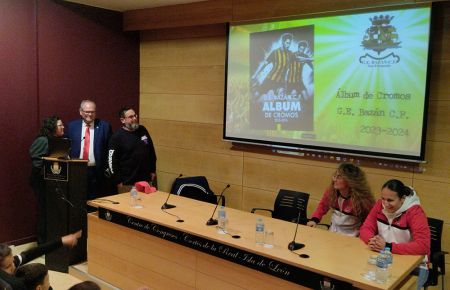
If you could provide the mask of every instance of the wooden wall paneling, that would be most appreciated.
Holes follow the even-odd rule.
[[[141,41],[141,48],[140,46],[141,55],[140,62],[141,68],[148,67],[160,67],[183,66],[192,66],[225,65],[226,43],[226,39],[223,35],[219,37],[195,38],[158,41]]]
[[[450,142],[450,101],[431,101],[430,99],[428,110],[427,138],[427,141],[444,142]]]
[[[167,172],[179,172],[184,174],[193,176],[198,175],[205,175],[208,179],[236,185],[242,185],[242,158],[237,156],[198,151],[175,148],[163,147],[158,147],[159,160],[158,165],[160,170]]]
[[[314,167],[300,164],[253,158],[244,158],[244,187],[249,187],[277,192],[282,188],[307,192],[319,199],[322,194],[324,189],[329,185],[331,176],[336,168]]]
[[[232,13],[232,0],[215,0],[213,1],[207,1],[169,6],[146,9],[127,11],[123,13],[124,24],[123,26],[125,31],[130,30],[144,30],[164,28],[190,26],[223,23],[231,21]]]
[[[219,36],[226,37],[227,30],[227,26],[224,22],[219,24],[205,25],[198,26],[182,27],[149,30],[141,32],[141,41],[144,42],[149,41],[166,40],[175,39],[198,38]]]
[[[166,192],[170,192],[172,185],[174,181],[181,173],[175,174],[177,173],[170,172],[166,172],[159,170],[158,165],[157,168],[158,190]]]
[[[140,112],[141,117],[146,118],[165,120],[218,124],[223,124],[223,92],[221,95],[201,94],[157,94],[153,93],[151,94],[141,93]],[[167,82],[166,86],[170,86],[169,82]],[[185,80],[182,82],[187,82],[190,80]],[[177,86],[177,84],[172,85]]]
[[[450,45],[450,7],[444,3],[433,3],[433,17],[431,36],[432,57],[434,61],[445,60],[450,60],[450,51],[447,49]]]
[[[224,66],[207,66],[203,67],[175,67],[153,68],[141,68],[140,81],[141,79],[141,93],[165,94],[206,95],[223,95],[224,91]]]
[[[450,78],[450,60],[441,60],[439,61],[433,61],[431,65],[430,87],[429,96],[431,100],[440,100],[442,101],[446,100],[450,100],[450,86],[448,85],[448,81]]]
[[[198,123],[174,121],[151,119],[141,119],[141,124],[145,125],[151,135],[155,145],[160,146],[188,149],[226,154],[230,155],[243,156],[243,152],[232,150],[230,150],[231,142],[222,141],[222,133],[223,128],[221,124]]]
[[[437,182],[415,179],[413,186],[417,193],[420,199],[422,207],[423,207],[427,215],[427,216],[436,218],[444,220],[445,223],[450,224],[450,210],[448,210],[448,205],[450,205],[450,184],[448,183]],[[447,205],[447,210],[442,210],[442,205]]]
[[[310,14],[315,13],[333,12],[343,10],[348,10],[381,6],[413,4],[412,3],[416,2],[412,0],[408,1],[394,0],[382,0],[372,1],[368,0],[360,1],[348,0],[340,1],[318,0],[313,1],[303,0],[280,0],[276,1],[268,0],[233,0],[233,21],[240,21],[260,19],[277,18],[289,16]]]
[[[254,208],[262,208],[269,209],[273,210],[274,206],[274,202],[278,192],[278,190],[273,191],[253,188],[249,187],[243,187],[243,195],[242,210],[249,212]],[[269,212],[262,211],[258,211],[257,214],[263,215],[270,216]]]
[[[230,262],[199,252],[197,265],[198,271],[208,275],[229,283],[235,287],[239,287],[240,286],[245,289],[257,289],[261,290],[268,289],[266,290],[279,289],[307,289],[307,288],[260,272],[246,267],[230,263]],[[213,286],[208,289],[215,289]]]
[[[424,172],[420,174],[416,174],[413,179],[424,180],[442,182],[450,184],[450,155],[447,153],[450,152],[450,143],[440,142],[427,141],[426,148],[426,154],[425,158],[427,162],[421,166],[424,170]]]

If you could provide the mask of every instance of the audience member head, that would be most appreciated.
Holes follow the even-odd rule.
[[[80,113],[81,118],[83,119],[86,124],[90,124],[95,121],[96,115],[96,103],[90,100],[83,100],[80,105],[79,111]]]
[[[44,136],[49,138],[54,137],[62,137],[64,134],[64,126],[62,121],[59,117],[55,116],[51,116],[44,119],[41,127],[39,130],[39,136]]]
[[[47,290],[50,288],[48,270],[46,266],[42,264],[38,263],[30,263],[22,266],[17,269],[15,276],[23,281],[25,285],[27,290]]]
[[[331,187],[333,190],[338,191],[343,198],[351,198],[355,214],[361,219],[365,219],[374,204],[374,199],[369,186],[364,172],[357,166],[350,163],[341,163],[332,178]],[[330,194],[330,204],[334,204],[337,198],[337,194]]]
[[[15,272],[15,268],[14,261],[11,248],[6,244],[2,243],[1,245],[0,243],[0,270],[1,270],[7,273],[12,274]]]
[[[410,196],[414,194],[412,189],[410,187],[406,186],[399,180],[395,179],[391,179],[385,183],[382,187],[381,193],[381,197],[384,209],[388,212],[393,213],[397,211],[403,204],[407,196]]]
[[[99,290],[101,289],[99,285],[96,283],[92,281],[86,281],[75,284],[67,290]]]
[[[133,108],[129,107],[124,107],[120,109],[119,114],[119,115],[123,128],[129,131],[133,131],[139,128],[138,116],[135,112]]]

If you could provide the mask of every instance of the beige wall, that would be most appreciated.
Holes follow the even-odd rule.
[[[160,31],[142,31],[141,36],[140,93],[140,120],[149,130],[155,143],[158,159],[157,165],[160,190],[169,191],[172,181],[181,173],[186,176],[206,175],[213,190],[218,194],[228,182],[232,187],[226,192],[227,206],[248,211],[254,207],[272,208],[276,194],[280,188],[309,192],[311,197],[307,212],[313,212],[336,167],[335,163],[230,150],[231,143],[222,141],[226,38],[223,27],[216,25]],[[397,178],[414,186],[420,196],[427,215],[445,220],[443,247],[449,252],[450,238],[450,88],[450,2],[440,2],[435,17],[432,54],[432,61],[426,157],[427,163],[422,165],[424,173],[402,172],[363,166],[373,190],[377,196],[383,182],[391,178]],[[323,9],[329,1],[320,1]],[[234,1],[241,5],[244,1]]]

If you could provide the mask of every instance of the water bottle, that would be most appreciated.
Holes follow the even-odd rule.
[[[135,186],[132,186],[130,193],[130,206],[132,207],[136,207],[137,205],[137,200],[138,194]]]
[[[374,281],[376,276],[376,272],[377,266],[376,267],[377,261],[377,255],[371,255],[368,259],[367,270],[366,272],[363,276],[367,279],[373,281]]]
[[[385,254],[388,266],[388,268],[392,265],[393,259],[393,257],[389,247],[386,247],[384,250],[384,254]]]
[[[264,243],[264,222],[262,218],[260,217],[258,217],[256,221],[256,225],[255,240],[257,245],[263,245]]]
[[[219,208],[218,215],[218,223],[219,231],[226,232],[227,219],[226,212],[224,206],[222,206]]]
[[[378,283],[382,284],[386,283],[388,276],[388,268],[387,259],[385,254],[383,250],[382,250],[378,256],[377,259],[377,264],[375,280]]]

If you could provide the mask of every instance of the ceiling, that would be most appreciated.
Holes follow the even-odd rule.
[[[206,0],[66,0],[64,1],[87,5],[116,11],[124,12],[124,11],[140,9],[151,8],[163,6],[169,6],[173,5],[189,3],[205,1]]]

